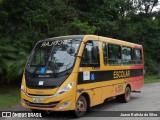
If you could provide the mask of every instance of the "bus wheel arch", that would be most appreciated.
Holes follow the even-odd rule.
[[[82,93],[78,98],[76,101],[76,106],[74,112],[75,117],[79,117],[77,118],[82,117],[86,114],[86,113],[88,109],[88,104],[90,103],[86,102],[89,100],[87,98],[89,97],[87,93]]]
[[[87,110],[90,110],[91,102],[90,97],[88,93],[85,92],[83,93],[79,96],[84,96],[86,98],[87,104]]]
[[[125,88],[125,90],[123,94],[116,96],[117,101],[123,103],[128,103],[130,101],[131,95],[131,88],[130,84],[127,84]]]
[[[132,85],[128,84],[125,86],[130,88],[130,90],[132,90],[131,87],[131,86]]]
[[[75,117],[79,117],[77,118],[82,117],[83,117],[89,109],[90,107],[90,98],[88,93],[84,92],[85,93],[80,94],[77,100],[76,101],[76,106],[74,112]],[[82,108],[80,107],[81,105],[84,106]],[[83,108],[83,111],[82,109]]]

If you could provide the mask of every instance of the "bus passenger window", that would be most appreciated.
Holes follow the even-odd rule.
[[[88,41],[85,46],[81,60],[81,66],[84,67],[91,67],[89,66],[94,67],[99,66],[99,61],[100,63],[99,56],[99,49],[98,45],[99,45],[98,41]]]
[[[105,43],[102,44],[103,46],[102,45],[103,49],[103,57],[104,63],[106,66],[107,62],[107,44]]]
[[[122,58],[123,64],[132,64],[132,55],[131,57],[132,53],[132,49],[128,47],[122,47]]]
[[[108,61],[109,59],[109,64],[112,65],[121,65],[121,46],[112,44],[109,44],[108,47],[108,59],[109,57]]]
[[[136,47],[133,51],[133,58],[134,64],[142,64],[142,57],[141,50],[140,49],[136,49]]]

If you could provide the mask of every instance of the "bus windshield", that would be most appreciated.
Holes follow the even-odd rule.
[[[27,71],[34,74],[51,74],[56,73],[56,74],[67,71],[69,69],[73,66],[75,59],[75,55],[77,52],[80,44],[80,40],[68,39],[63,39],[63,40],[45,41],[38,42],[35,47],[30,56],[27,66]],[[70,51],[72,52],[67,52]]]

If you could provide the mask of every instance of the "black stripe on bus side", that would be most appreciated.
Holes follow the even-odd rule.
[[[88,80],[84,80],[83,76],[84,72],[79,72],[78,77],[78,84],[82,84],[91,83],[105,81],[120,79],[133,77],[142,76],[143,74],[143,69],[129,69],[125,70],[116,70],[100,71],[90,71],[90,79]],[[92,75],[94,75],[94,79],[93,80]]]

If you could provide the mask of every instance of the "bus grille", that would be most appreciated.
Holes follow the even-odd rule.
[[[39,107],[48,108],[52,108],[56,106],[60,101],[53,102],[47,103],[33,103],[26,100],[24,100],[27,105],[33,107]]]

